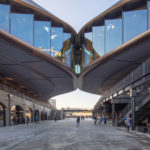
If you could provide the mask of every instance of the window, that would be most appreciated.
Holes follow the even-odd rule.
[[[106,53],[107,53],[116,48],[122,44],[122,19],[115,19],[111,20],[106,20],[105,23],[105,27],[106,29],[105,28],[106,34]]]
[[[35,47],[40,49],[46,53],[48,53],[50,56],[50,29],[51,23],[47,21],[34,21],[34,45]]]
[[[100,56],[104,55],[104,26],[96,26],[98,27],[93,27],[93,47],[97,54]]]
[[[0,4],[0,29],[6,31],[4,32],[9,32],[9,21],[10,11],[10,7],[11,6],[7,5]]]
[[[51,29],[51,54],[53,57],[57,57],[57,55],[58,55],[60,50],[62,49],[63,45],[63,28],[53,27]]]
[[[123,12],[124,26],[123,24],[124,28],[124,43],[139,35],[147,30],[147,10],[137,10],[135,11]]]
[[[24,41],[28,43],[29,44],[33,45],[33,15],[31,14],[18,14],[12,13],[11,16],[11,34]]]
[[[63,33],[63,42],[71,38],[71,33]]]

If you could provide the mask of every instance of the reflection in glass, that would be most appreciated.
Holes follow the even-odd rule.
[[[92,32],[87,32],[89,33],[84,33],[84,37],[89,40],[92,41],[93,37],[92,36]]]
[[[93,29],[93,47],[95,51],[96,51],[99,56],[105,55],[104,54],[104,26],[99,26],[91,28]]]
[[[112,20],[107,20],[105,21],[106,33],[106,53],[107,53],[114,49],[122,44],[122,19],[114,19]]]
[[[3,31],[9,32],[9,19],[10,11],[10,7],[11,6],[7,5],[0,4],[0,29],[5,30]]]
[[[63,42],[71,38],[71,33],[63,33]]]
[[[71,67],[71,52],[72,48],[71,48],[66,52],[65,53],[65,62],[67,66]]]
[[[147,5],[148,13],[148,29],[150,29],[150,1],[148,1],[148,7]]]
[[[62,49],[63,45],[63,28],[53,27],[51,29],[51,54],[53,57],[57,57],[58,54],[59,56],[59,51]]]
[[[34,21],[34,45],[35,47],[40,49],[46,53],[50,55],[50,29],[51,23],[47,21]]]
[[[139,35],[147,30],[147,10],[136,10],[138,11],[133,11],[125,12],[123,13],[124,25],[124,43]]]
[[[92,61],[93,55],[90,51],[89,52],[85,46],[84,44],[84,59],[85,63],[84,61],[85,67]]]
[[[33,15],[31,14],[18,14],[12,13],[11,16],[11,34],[24,41],[28,43],[29,44],[33,45]]]

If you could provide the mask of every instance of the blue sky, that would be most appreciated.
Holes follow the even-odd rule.
[[[98,15],[114,4],[120,0],[33,0],[36,2],[44,8],[46,9],[53,14],[64,21],[69,24],[78,32],[85,24]],[[57,108],[67,107],[82,108],[92,108],[100,98],[100,95],[96,95],[88,93],[78,90],[75,91],[55,97],[52,99],[56,99]]]
[[[69,24],[77,31],[79,31],[85,24],[98,15],[102,12],[104,11],[115,3],[119,1],[120,0],[33,0],[36,2],[53,14],[58,17],[60,18]]]

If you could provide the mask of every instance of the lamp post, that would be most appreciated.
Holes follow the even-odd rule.
[[[9,124],[11,127],[11,102],[12,94],[8,94],[8,101],[9,113]]]

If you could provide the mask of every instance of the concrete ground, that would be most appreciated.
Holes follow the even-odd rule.
[[[75,120],[71,119],[72,120],[57,121],[56,123],[53,121],[44,121],[39,124],[21,125],[9,127],[4,127],[0,128],[0,150],[150,150],[150,135],[137,132],[131,132],[129,133],[111,126],[112,125],[106,125],[95,126],[92,120],[87,120],[81,121],[81,125],[80,128],[76,128]]]

